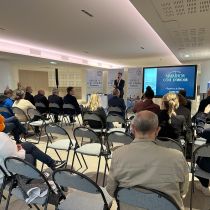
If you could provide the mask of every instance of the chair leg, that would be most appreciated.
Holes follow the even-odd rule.
[[[76,152],[76,156],[80,165],[81,169],[82,167],[82,166],[81,162],[77,153]]]
[[[11,196],[11,192],[13,188],[14,183],[14,179],[12,179],[11,182],[9,189],[9,191],[7,201],[6,203],[5,210],[8,210],[9,205]]]
[[[105,155],[104,157],[105,161],[105,165],[103,178],[103,182],[102,186],[104,187],[105,185],[106,171],[108,163],[107,161],[107,157]]]
[[[76,153],[76,151],[74,151],[72,162],[71,171],[73,169],[74,161]]]
[[[57,150],[55,148],[54,150],[56,153],[60,161],[62,161],[62,159],[59,154]]]
[[[96,184],[98,182],[99,170],[100,168],[101,156],[99,156],[98,166],[97,171],[96,180]]]
[[[81,155],[86,167],[87,170],[88,168],[88,167],[85,159],[82,153]]]
[[[6,180],[4,180],[1,187],[0,192],[0,204],[3,197],[5,200],[6,198],[3,194],[4,189],[5,187],[5,183],[4,185],[5,181]]]
[[[35,204],[33,204],[37,210],[40,210],[40,208]]]
[[[193,199],[194,187],[194,173],[192,173],[192,178],[191,187],[190,200],[190,210],[192,210]]]
[[[70,150],[67,151],[66,163],[66,167],[65,168],[67,167],[68,163],[69,156],[70,154]]]

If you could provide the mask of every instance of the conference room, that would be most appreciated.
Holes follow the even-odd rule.
[[[210,190],[209,186],[210,172],[210,134],[210,70],[210,47],[208,18],[210,17],[210,0],[112,0],[100,1],[96,0],[54,1],[0,0],[0,210],[14,209],[19,210],[33,209],[92,210],[113,210],[117,209],[126,210],[148,209],[153,210],[189,210],[210,210]]]

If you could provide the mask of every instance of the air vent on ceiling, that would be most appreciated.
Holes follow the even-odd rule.
[[[206,28],[192,28],[188,29],[176,30],[171,31],[171,36],[172,34],[173,39],[178,47],[180,48],[191,47],[199,47],[204,46],[205,42],[206,34]]]
[[[192,15],[198,13],[204,13],[209,12],[210,8],[210,0],[157,0],[152,0],[152,4],[153,3],[156,10],[159,14],[163,21],[168,21],[173,20],[177,17],[187,15]]]
[[[0,27],[1,32],[2,31],[5,31],[7,29]]]
[[[90,17],[94,17],[91,13],[83,9],[82,11],[81,9],[82,12]]]
[[[36,49],[30,48],[30,53],[31,55],[35,55],[40,56],[41,55],[41,51]]]

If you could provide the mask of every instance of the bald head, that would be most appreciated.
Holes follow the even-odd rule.
[[[156,114],[150,111],[142,111],[137,113],[133,120],[132,127],[136,138],[140,137],[146,137],[154,139],[156,136],[159,128],[158,125],[158,118]]]
[[[118,90],[116,87],[113,91],[113,96],[119,96],[120,94],[119,88]]]
[[[43,90],[39,90],[38,93],[39,95],[43,95],[44,96],[45,95],[45,91]]]

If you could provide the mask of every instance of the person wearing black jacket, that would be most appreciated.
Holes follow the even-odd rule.
[[[122,114],[123,118],[125,116],[125,112],[126,108],[125,103],[123,99],[124,98],[119,98],[120,94],[120,93],[119,89],[116,89],[116,87],[113,91],[113,97],[109,99],[108,104],[109,107],[119,107],[121,109],[123,116]]]
[[[34,98],[32,94],[31,94],[33,90],[32,90],[31,86],[27,86],[26,88],[25,99],[26,100],[30,101],[33,105],[35,105]]]
[[[46,97],[45,98],[45,94],[44,90],[39,90],[37,95],[34,96],[34,101],[36,106],[36,103],[43,103],[45,106],[45,108],[41,107],[37,107],[37,109],[41,114],[46,113],[48,112],[49,104],[49,103]]]
[[[185,118],[183,115],[177,115],[176,112],[177,107],[178,109],[179,104],[177,95],[174,93],[169,93],[165,95],[164,95],[162,99],[162,110],[159,112],[158,117],[159,121],[159,125],[161,128],[161,129],[158,134],[158,137],[166,137],[171,138],[178,141],[181,137],[183,135],[184,129],[187,129]]]
[[[57,88],[53,88],[52,93],[53,94],[48,97],[49,104],[52,103],[54,103],[58,105],[60,109],[54,108],[50,108],[50,112],[54,114],[55,122],[59,122],[58,120],[58,116],[61,112],[62,111],[63,101],[62,97],[59,96],[59,92]]]
[[[75,109],[76,115],[82,114],[81,113],[81,109],[79,105],[75,96],[74,87],[68,87],[67,90],[67,94],[64,98],[63,100],[64,104],[69,104],[73,105]],[[73,116],[70,116],[70,121],[72,122],[74,121]],[[72,112],[68,114],[73,115],[75,114],[73,111],[72,111]]]
[[[114,80],[114,87],[118,89],[120,92],[120,96],[118,97],[123,98],[124,92],[125,79],[124,81],[122,78],[122,73],[120,72],[118,72],[118,75],[116,80]]]

